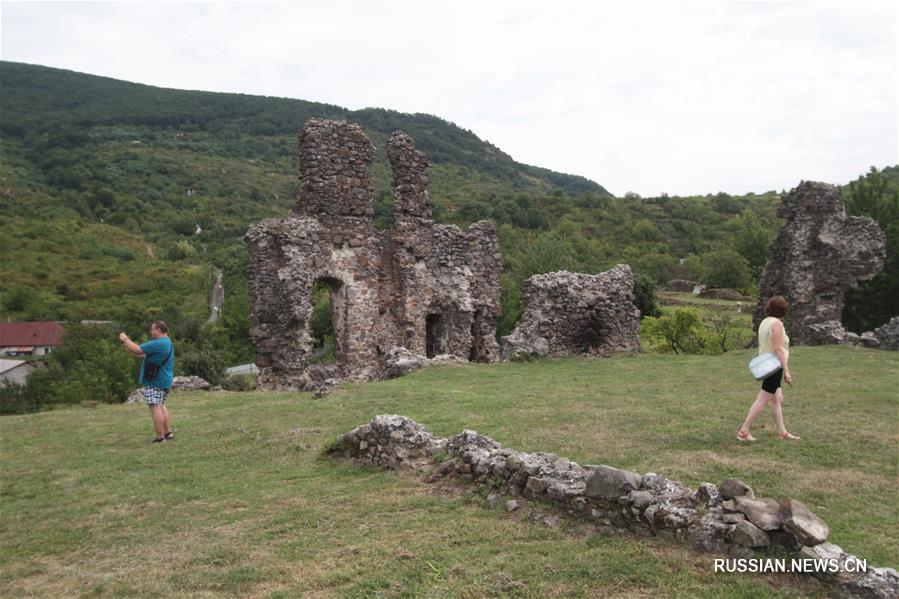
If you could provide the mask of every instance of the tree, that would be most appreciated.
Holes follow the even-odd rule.
[[[711,287],[728,288],[741,290],[750,286],[752,281],[748,263],[745,258],[733,249],[719,249],[699,255],[699,280],[704,284]]]
[[[76,404],[89,401],[116,403],[124,401],[135,386],[135,360],[123,351],[117,339],[117,331],[109,325],[84,325],[70,323],[65,326],[65,334],[61,344],[48,358],[46,367],[30,373],[25,390],[26,404],[36,409],[48,406]]]
[[[760,277],[762,271],[768,259],[771,241],[775,233],[773,228],[766,226],[755,212],[747,209],[733,220],[736,227],[733,238],[733,247],[746,261],[749,267],[751,277],[756,280]]]
[[[701,353],[702,346],[703,326],[698,314],[695,310],[678,308],[670,313],[659,317],[646,317],[641,324],[641,337],[653,348],[659,351],[666,351],[681,354]]]
[[[869,216],[877,222],[886,235],[886,258],[882,272],[870,280],[861,283],[857,289],[848,289],[845,295],[845,304],[842,319],[844,326],[858,333],[875,328],[899,313],[896,300],[899,296],[899,184],[889,179],[886,171],[879,171],[873,166],[866,175],[849,184],[844,194],[847,211],[852,215]]]

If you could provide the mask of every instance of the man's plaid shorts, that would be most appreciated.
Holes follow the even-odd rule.
[[[169,389],[164,389],[152,387],[145,387],[144,395],[145,395],[147,405],[152,407],[152,406],[164,404],[169,393]]]

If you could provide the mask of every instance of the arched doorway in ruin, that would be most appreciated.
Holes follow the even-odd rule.
[[[445,316],[442,312],[432,311],[426,315],[425,337],[426,357],[432,358],[439,354],[446,353],[446,323]]]
[[[313,305],[309,320],[309,333],[312,338],[312,350],[309,357],[309,364],[332,364],[345,362],[347,336],[346,323],[347,319],[346,308],[346,285],[339,279],[323,275],[315,280],[310,289],[310,300]]]

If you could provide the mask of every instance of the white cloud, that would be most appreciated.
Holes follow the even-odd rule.
[[[1,57],[168,87],[295,97],[356,108],[375,106],[435,114],[476,132],[523,162],[587,176],[619,194],[631,189],[642,194],[764,191],[792,187],[802,178],[844,183],[873,166],[896,164],[899,126],[899,10],[891,3],[522,3],[86,3],[3,3]]]

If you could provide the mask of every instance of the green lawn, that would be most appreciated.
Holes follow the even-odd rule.
[[[146,407],[134,405],[71,409],[0,419],[2,467],[0,541],[0,596],[451,596],[684,596],[756,597],[821,592],[788,577],[713,574],[711,557],[662,540],[591,533],[587,527],[569,521],[558,531],[527,521],[526,509],[513,514],[485,509],[478,490],[429,485],[406,475],[378,471],[322,457],[321,449],[340,434],[384,412],[408,415],[443,437],[469,427],[521,451],[550,451],[582,463],[605,463],[642,472],[655,471],[690,484],[738,476],[754,487],[758,495],[798,497],[831,524],[831,541],[879,566],[899,566],[897,488],[897,423],[899,354],[832,347],[794,349],[790,357],[796,385],[785,393],[787,427],[804,438],[798,444],[776,441],[769,413],[755,429],[759,444],[739,445],[733,436],[757,390],[744,366],[752,352],[738,351],[715,357],[647,354],[603,360],[567,359],[542,362],[434,367],[394,381],[348,386],[320,400],[292,393],[201,393],[177,395],[170,400],[178,440],[159,446],[148,445],[152,435]]]

